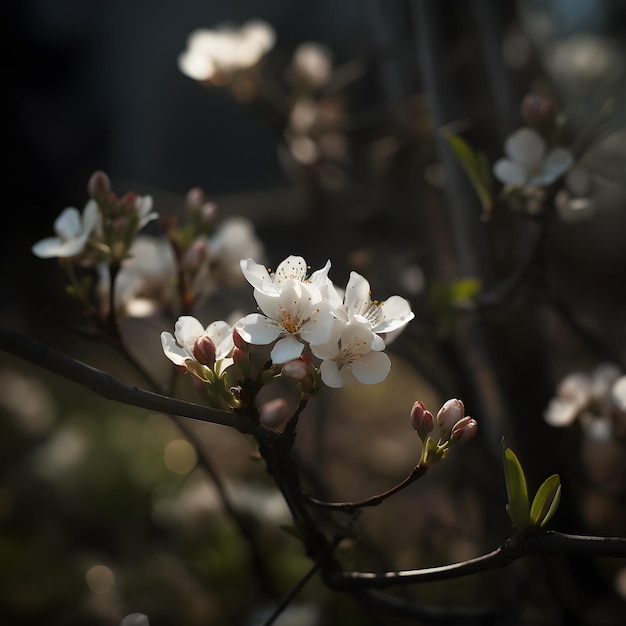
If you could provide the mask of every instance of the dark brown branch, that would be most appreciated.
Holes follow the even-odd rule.
[[[260,427],[251,423],[242,415],[220,410],[173,398],[126,385],[110,375],[61,353],[42,343],[19,334],[6,328],[0,327],[0,349],[5,351],[85,387],[104,398],[125,404],[233,428],[245,434],[254,434]]]
[[[379,589],[413,583],[421,583],[452,579],[502,567],[520,558],[532,555],[555,556],[587,556],[617,558],[626,558],[626,538],[571,535],[554,532],[546,532],[537,534],[525,534],[516,536],[508,540],[494,551],[466,561],[437,567],[380,573],[366,572],[335,572],[327,576],[330,587],[341,589],[351,589],[356,588]]]
[[[303,494],[305,501],[310,504],[320,508],[329,509],[340,511],[345,513],[352,514],[359,509],[378,505],[393,495],[399,492],[426,474],[428,470],[428,466],[416,466],[408,476],[404,480],[385,492],[370,497],[360,502],[329,502],[316,499],[307,494]]]

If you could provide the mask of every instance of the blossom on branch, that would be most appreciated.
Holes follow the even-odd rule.
[[[43,239],[32,246],[32,253],[41,258],[52,258],[57,257],[66,258],[75,257],[83,251],[88,240],[97,225],[99,217],[98,205],[95,200],[91,199],[87,203],[83,210],[82,216],[76,208],[68,207],[58,216],[54,223],[54,229],[56,236]]]
[[[204,382],[212,381],[208,371],[214,372],[218,377],[233,363],[232,354],[234,346],[231,326],[223,321],[217,321],[212,323],[205,329],[197,319],[191,316],[181,316],[176,323],[174,335],[168,332],[161,332],[161,340],[164,353],[175,365],[183,369]]]
[[[546,143],[539,133],[530,128],[525,127],[518,130],[507,138],[505,144],[505,150],[506,158],[499,159],[493,166],[493,174],[502,183],[513,186],[526,186],[543,187],[548,186],[554,182],[570,168],[574,162],[573,156],[567,149],[560,147],[547,151]]]

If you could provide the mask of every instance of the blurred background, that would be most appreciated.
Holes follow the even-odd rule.
[[[55,217],[68,205],[83,210],[90,173],[104,169],[117,193],[151,194],[160,216],[183,216],[187,192],[198,186],[217,207],[216,232],[233,217],[245,218],[255,234],[243,242],[242,257],[257,252],[272,268],[289,254],[302,255],[315,270],[331,258],[333,281],[344,286],[351,269],[366,275],[380,300],[397,293],[410,300],[417,317],[389,349],[393,364],[389,378],[377,386],[329,390],[309,405],[299,428],[298,450],[309,490],[331,499],[357,500],[387,489],[407,475],[419,457],[419,444],[408,421],[411,404],[420,398],[433,413],[448,397],[460,397],[480,424],[480,437],[410,488],[360,517],[354,540],[340,547],[345,567],[379,570],[424,567],[470,558],[495,548],[511,533],[497,448],[501,435],[517,451],[535,489],[551,472],[561,473],[565,499],[552,527],[567,532],[625,535],[626,466],[623,440],[607,427],[609,408],[587,404],[587,417],[561,429],[546,425],[543,414],[564,376],[609,363],[623,374],[626,357],[625,137],[626,1],[536,0],[502,3],[491,0],[437,2],[246,2],[20,0],[7,3],[6,81],[9,106],[5,218],[0,256],[1,324],[144,388],[147,380],[109,347],[73,331],[86,325],[75,302],[65,295],[65,276],[55,261],[38,259],[29,249],[52,232]],[[286,595],[311,566],[297,540],[280,527],[290,523],[288,511],[248,439],[225,428],[193,423],[199,451],[169,417],[107,402],[76,385],[2,353],[0,359],[0,619],[4,625],[119,625],[126,614],[145,613],[151,625],[262,624],[276,600]],[[457,164],[447,162],[442,128],[461,136],[492,163],[502,156],[505,137],[524,124],[519,105],[529,91],[550,98],[565,117],[563,144],[573,148],[589,135],[597,140],[583,155],[594,209],[590,219],[549,221],[532,288],[512,295],[469,327],[457,309],[477,285],[487,291],[510,273],[532,239],[533,217],[497,202],[490,222],[481,221],[482,206]],[[394,596],[436,606],[507,607],[519,624],[617,624],[626,598],[626,564],[616,560],[529,559],[498,571],[459,580],[397,589]],[[196,29],[237,28],[254,18],[272,26],[273,45],[251,66],[192,78],[180,60]],[[369,610],[347,595],[331,592],[315,577],[277,624],[418,624],[414,619]],[[161,353],[159,333],[172,328],[178,314],[174,306],[145,317],[124,316],[122,332],[135,359],[165,386],[171,383],[171,365]],[[217,276],[192,313],[205,323],[255,309],[251,291],[231,274]],[[199,452],[211,460],[236,511],[254,538],[242,535],[216,484],[198,460]],[[202,401],[187,378],[176,383],[175,396]],[[295,401],[291,387],[268,390],[266,401],[282,394]],[[341,521],[327,516],[319,522],[330,535]],[[157,237],[162,221],[149,224],[144,232]],[[486,393],[481,381],[491,380],[497,391]]]

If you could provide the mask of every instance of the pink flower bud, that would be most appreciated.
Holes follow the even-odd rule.
[[[236,327],[234,327],[232,333],[233,341],[235,346],[243,352],[247,352],[251,345],[244,340],[240,330]]]
[[[458,444],[467,442],[473,438],[476,435],[478,426],[477,421],[467,415],[466,417],[464,417],[455,424],[452,430],[450,441]]]
[[[206,334],[202,334],[194,341],[193,352],[194,356],[198,362],[211,368],[214,366],[216,358],[216,347],[214,341]]]
[[[557,114],[557,110],[554,101],[548,98],[535,93],[529,93],[523,98],[521,106],[521,113],[523,118],[529,126],[534,126],[553,122]]]
[[[106,173],[100,170],[98,170],[93,173],[89,179],[87,187],[88,193],[91,198],[96,199],[105,198],[111,190],[110,180]]]
[[[188,210],[196,212],[200,210],[205,200],[205,196],[203,190],[198,187],[194,187],[187,192],[185,200],[185,206]]]
[[[218,209],[217,204],[211,202],[207,202],[202,205],[201,210],[201,216],[202,222],[208,224],[212,224],[217,218]]]
[[[242,371],[246,371],[246,369],[249,365],[247,353],[239,348],[235,347],[233,350],[232,356],[234,364]]]
[[[259,408],[260,416],[260,422],[264,425],[270,428],[276,428],[286,421],[288,417],[287,402],[284,398],[276,398],[265,403]]]
[[[463,418],[464,414],[464,406],[462,401],[458,399],[451,399],[446,401],[437,413],[437,421],[439,425],[444,432],[449,433],[457,422]]]
[[[413,427],[421,439],[424,440],[434,427],[434,418],[431,412],[426,409],[422,401],[416,401],[413,405],[410,414]]]
[[[204,241],[201,239],[196,239],[183,254],[182,264],[185,269],[195,273],[208,258],[208,251]]]

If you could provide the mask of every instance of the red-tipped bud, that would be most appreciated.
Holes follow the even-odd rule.
[[[270,428],[277,428],[287,420],[288,416],[288,409],[287,401],[282,398],[277,398],[264,403],[259,410],[260,415],[259,417],[262,424]]]
[[[232,333],[233,340],[235,347],[239,349],[244,352],[248,351],[250,347],[249,343],[245,341],[241,332],[237,327],[234,327]]]
[[[552,123],[555,119],[557,114],[557,110],[554,101],[549,98],[533,93],[529,93],[523,98],[521,106],[521,115],[528,125],[532,126],[543,125],[548,123]]]
[[[205,200],[205,196],[203,190],[199,187],[194,187],[187,192],[185,200],[185,208],[190,211],[195,212],[200,210]]]
[[[211,368],[214,366],[216,358],[216,347],[214,341],[206,334],[202,334],[194,341],[193,352],[194,356],[198,362]]]
[[[424,440],[433,429],[434,427],[434,418],[431,412],[426,409],[422,401],[416,401],[413,405],[410,414],[412,425],[420,438],[420,439]]]
[[[476,435],[478,426],[477,421],[466,415],[454,425],[450,438],[450,442],[453,442],[457,444],[465,443],[471,440]]]
[[[236,347],[233,350],[232,356],[234,364],[243,372],[248,371],[246,369],[249,365],[248,356],[246,352]]]
[[[457,422],[463,418],[464,414],[464,406],[462,401],[458,399],[451,399],[446,401],[437,413],[437,421],[442,430],[447,433],[450,433]]]
[[[196,239],[185,252],[182,259],[182,264],[185,269],[191,272],[196,272],[200,267],[208,258],[208,251],[205,242],[201,239]]]
[[[93,173],[89,179],[87,187],[88,193],[90,197],[96,200],[105,199],[111,190],[110,180],[107,174],[100,170],[98,170]]]
[[[218,208],[216,203],[210,202],[205,202],[201,207],[201,216],[202,222],[206,224],[210,224],[214,223],[217,218]]]

